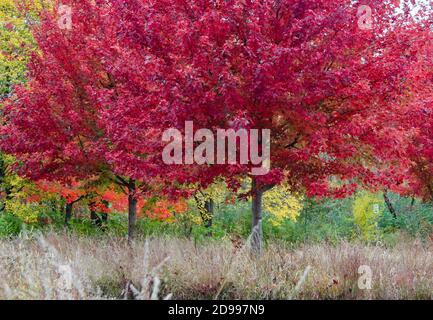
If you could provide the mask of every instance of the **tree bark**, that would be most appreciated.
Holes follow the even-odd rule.
[[[91,209],[90,212],[90,216],[92,223],[96,226],[100,228],[102,227],[102,220],[100,216],[96,213],[96,211]]]
[[[102,227],[102,231],[106,232],[104,231],[106,231],[108,227],[107,223],[108,225],[108,214],[106,213],[101,213]]]
[[[72,216],[73,203],[67,203],[65,207],[65,226],[68,227],[69,227],[69,222]]]
[[[212,199],[208,199],[205,203],[205,208],[207,212],[208,215],[205,220],[205,227],[209,229],[211,228],[213,224],[214,210],[214,200]],[[212,236],[212,232],[210,229],[207,234],[208,238]]]
[[[412,197],[410,206],[410,210],[412,211],[415,204],[415,197]]]
[[[136,184],[135,180],[130,179],[128,186],[128,242],[131,242],[135,235],[135,229],[137,217],[137,203],[136,188]]]
[[[395,219],[397,218],[397,214],[394,207],[393,207],[392,203],[389,198],[387,190],[385,190],[383,196],[388,209]]]
[[[69,227],[69,222],[72,217],[72,213],[73,205],[78,202],[82,200],[86,196],[82,196],[80,197],[74,201],[70,203],[67,203],[65,209],[65,226]]]
[[[104,223],[107,223],[108,221],[108,214],[107,213],[103,213],[101,214],[102,218],[102,222]]]
[[[5,181],[6,173],[5,163],[3,157],[3,155],[0,155],[0,184],[3,185]],[[6,203],[6,199],[1,199],[0,210],[0,212],[4,212],[5,211]]]
[[[252,253],[255,255],[261,255],[262,251],[263,242],[262,237],[263,239],[262,224],[262,201],[263,191],[258,187],[256,179],[253,179],[252,184],[252,224],[251,245]]]

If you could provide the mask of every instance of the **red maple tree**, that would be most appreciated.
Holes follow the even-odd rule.
[[[158,76],[159,61],[134,34],[135,22],[133,16],[135,0],[126,5],[129,15],[122,14],[123,3],[116,1],[72,1],[61,1],[72,8],[72,30],[60,28],[56,5],[53,12],[42,11],[40,24],[34,27],[34,35],[40,51],[34,54],[28,67],[28,83],[16,89],[16,95],[3,110],[2,151],[16,155],[18,172],[33,180],[52,180],[67,185],[74,181],[84,181],[95,176],[102,181],[111,180],[127,190],[129,202],[129,239],[133,236],[137,212],[137,203],[141,193],[149,188],[151,179],[159,174],[157,164],[161,154],[154,151],[161,143],[156,137],[159,130],[159,122],[166,111],[162,106],[161,80]]]
[[[331,196],[342,197],[353,192],[360,183],[373,187],[389,182],[382,173],[385,168],[388,173],[402,173],[390,170],[402,157],[401,147],[407,143],[406,129],[398,124],[408,107],[408,93],[414,85],[413,69],[419,64],[420,49],[428,39],[429,27],[425,22],[426,11],[420,10],[417,18],[408,12],[398,13],[394,2],[368,0],[361,4],[371,9],[370,28],[364,28],[364,17],[359,15],[360,4],[342,0],[330,1],[274,1],[179,1],[165,0],[156,4],[164,23],[156,24],[164,35],[165,49],[177,65],[173,91],[178,96],[174,106],[181,127],[185,121],[191,121],[205,128],[230,128],[234,122],[242,123],[242,128],[271,129],[271,171],[268,175],[252,177],[254,247],[260,249],[261,227],[261,199],[264,192],[285,178],[294,191],[301,191],[310,196]],[[208,179],[217,173],[230,177],[239,174],[247,175],[252,165],[225,167],[226,173],[218,166],[212,165],[197,171],[191,170],[191,179]]]

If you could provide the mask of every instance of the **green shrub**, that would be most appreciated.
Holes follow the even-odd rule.
[[[5,213],[1,213],[3,214],[0,214],[0,236],[5,237],[15,236],[19,234],[23,228],[23,222],[16,216],[12,214]]]

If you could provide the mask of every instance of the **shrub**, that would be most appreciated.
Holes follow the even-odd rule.
[[[15,236],[19,234],[21,232],[23,225],[22,221],[15,215],[6,213],[2,213],[4,214],[0,214],[0,236],[5,237]]]
[[[371,241],[378,240],[380,236],[380,232],[378,227],[378,223],[380,218],[383,214],[384,210],[384,202],[379,195],[371,194],[372,193],[360,192],[356,197],[353,203],[353,212],[354,222],[356,226],[356,230],[359,234],[361,238],[366,241]]]

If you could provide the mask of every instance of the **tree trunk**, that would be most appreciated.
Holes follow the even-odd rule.
[[[69,227],[69,222],[72,216],[73,203],[67,203],[65,207],[65,226],[68,227]]]
[[[101,213],[102,227],[102,231],[106,231],[108,227],[107,225],[108,223],[108,214],[106,213]]]
[[[98,214],[97,215],[96,211],[91,209],[90,212],[90,217],[93,224],[98,227],[102,227],[102,220]]]
[[[415,204],[415,197],[412,197],[410,206],[410,210],[412,211]]]
[[[3,185],[5,181],[6,173],[5,163],[3,157],[3,155],[0,155],[0,184]],[[6,203],[6,199],[1,199],[0,210],[0,212],[4,212],[5,211]]]
[[[388,209],[395,219],[397,218],[397,215],[395,209],[392,204],[388,196],[388,194],[387,190],[385,190],[383,196],[386,204],[388,208]]]
[[[208,216],[205,219],[205,227],[209,229],[211,228],[213,224],[214,210],[214,200],[212,199],[208,199],[205,203],[205,207]],[[212,235],[212,231],[209,230],[208,234],[207,232],[207,236],[211,237]]]
[[[259,189],[259,188],[255,179],[253,179],[252,186],[252,226],[251,243],[251,247],[253,254],[258,255],[262,253],[262,241],[263,236],[262,227],[262,201],[263,191]]]
[[[135,229],[137,217],[137,207],[136,186],[136,181],[131,179],[129,182],[128,189],[128,242],[131,242],[135,234]]]

